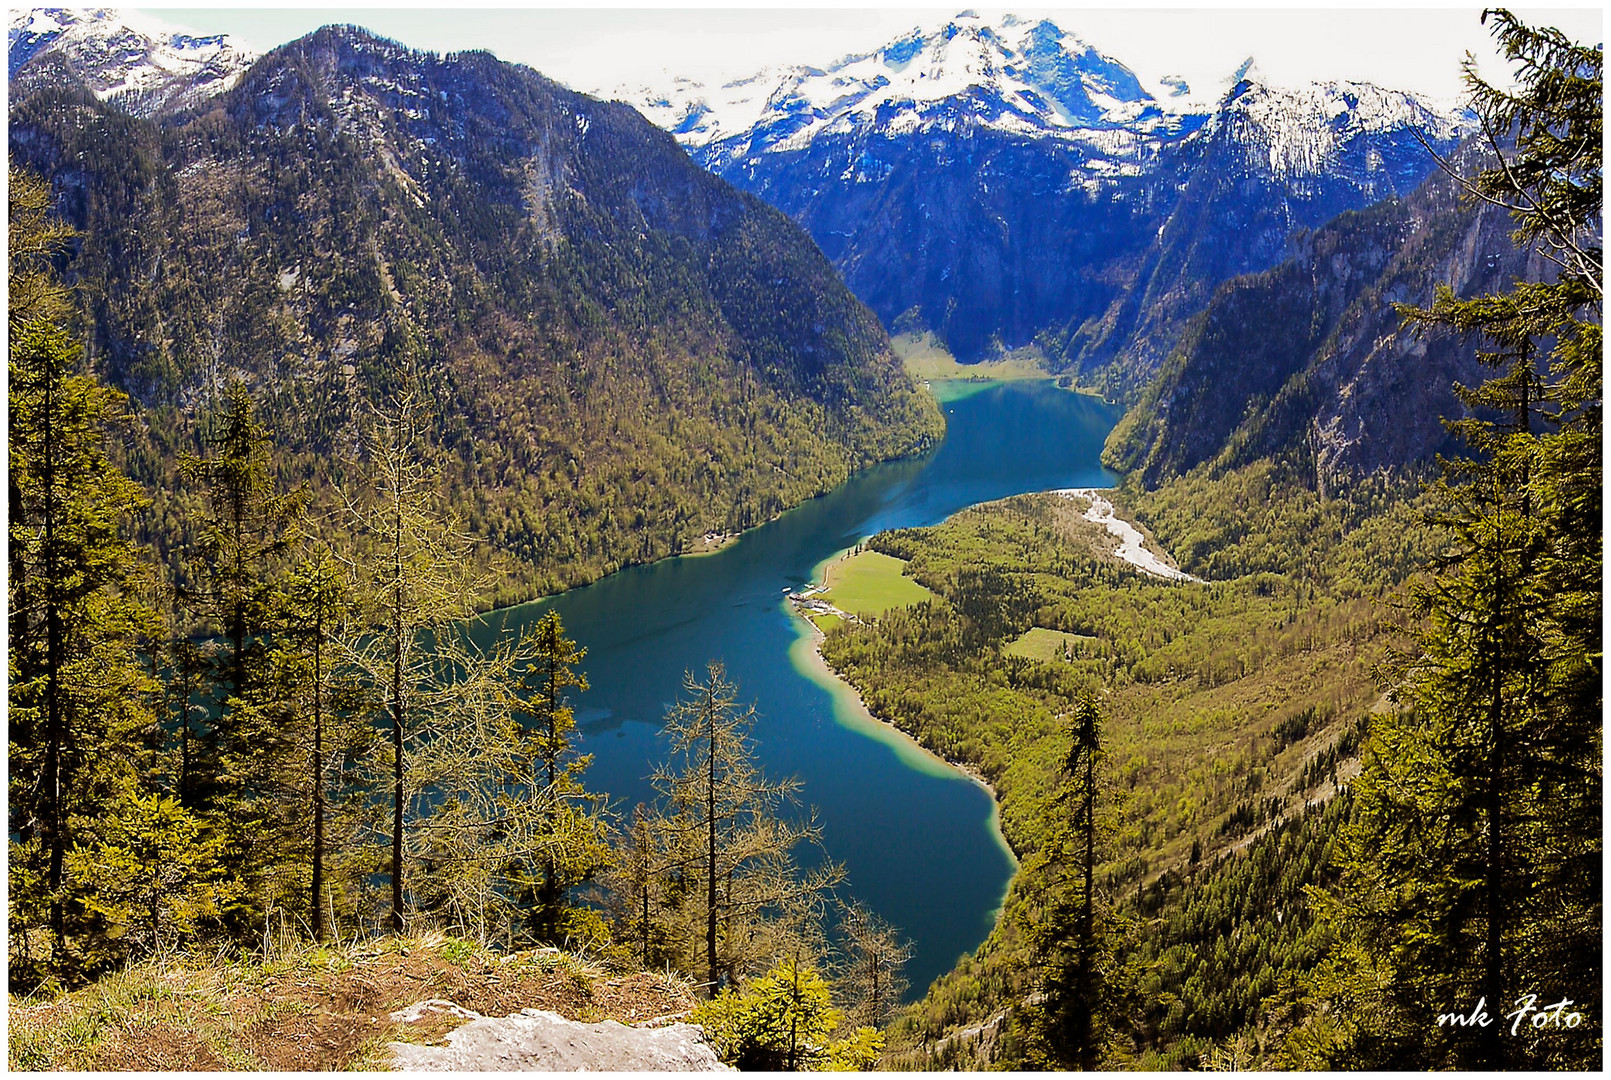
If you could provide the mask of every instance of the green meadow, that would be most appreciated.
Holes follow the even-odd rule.
[[[874,551],[864,551],[858,554],[828,562],[824,576],[826,591],[821,597],[839,609],[862,617],[877,616],[892,608],[910,606],[935,597],[931,591],[903,574],[906,563],[902,560]]]

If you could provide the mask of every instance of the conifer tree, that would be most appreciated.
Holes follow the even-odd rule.
[[[325,939],[335,909],[327,872],[333,845],[338,851],[349,845],[345,836],[332,844],[332,831],[339,820],[344,826],[353,815],[339,813],[360,787],[353,766],[371,741],[372,730],[363,711],[367,696],[350,659],[351,631],[356,613],[345,571],[328,548],[317,544],[281,579],[273,603],[276,632],[269,658],[272,677],[259,706],[264,722],[253,726],[264,733],[258,744],[261,756],[277,758],[272,781],[261,794],[275,800],[287,855],[306,851],[307,920],[316,940]]]
[[[194,940],[214,926],[240,886],[229,878],[221,862],[225,838],[207,829],[173,798],[127,786],[106,814],[86,827],[85,842],[76,844],[67,859],[79,883],[74,899],[99,929],[99,946],[110,958],[131,959],[169,952],[184,940]]]
[[[665,900],[663,825],[646,804],[640,803],[634,809],[631,825],[613,862],[612,873],[607,880],[615,941],[628,948],[638,965],[646,969],[656,967],[666,957],[664,935],[657,916]]]
[[[902,940],[895,928],[859,903],[854,903],[846,911],[840,927],[845,939],[847,962],[835,981],[841,995],[847,1003],[846,1019],[851,1024],[882,1027],[900,1005],[908,984],[902,972],[912,953],[911,943]]]
[[[524,632],[517,648],[516,687],[528,715],[533,756],[546,794],[550,832],[567,838],[541,859],[532,889],[529,923],[538,942],[555,943],[563,939],[567,891],[590,878],[610,857],[597,818],[588,811],[595,798],[587,793],[579,778],[592,758],[574,752],[571,734],[575,727],[574,713],[566,698],[567,689],[585,692],[589,684],[578,666],[587,653],[564,635],[562,622],[556,611],[550,611]]]
[[[69,224],[51,215],[51,192],[45,180],[27,169],[12,167],[8,175],[8,325],[13,335],[31,325],[53,325],[66,328],[73,316],[72,293],[58,281],[52,262],[66,250],[76,232]]]
[[[189,811],[197,809],[197,773],[207,710],[200,698],[210,666],[202,647],[188,637],[179,637],[170,641],[166,650],[169,669],[167,688],[178,759],[173,768],[173,793],[180,805]]]
[[[376,410],[365,436],[359,471],[366,479],[365,490],[346,493],[347,508],[363,546],[358,555],[363,579],[361,593],[368,633],[355,658],[382,693],[382,707],[389,730],[390,860],[390,925],[396,932],[405,929],[405,817],[411,795],[407,765],[413,726],[443,702],[441,668],[430,638],[470,611],[482,585],[470,564],[472,541],[455,527],[443,507],[437,453],[421,428],[421,402],[409,391],[389,411]]]
[[[70,235],[48,217],[48,187],[15,169],[11,175],[9,249],[13,306],[9,312],[8,463],[9,733],[12,943],[29,956],[24,965],[33,971],[33,929],[49,929],[43,963],[60,975],[70,973],[69,925],[82,911],[67,863],[77,829],[115,801],[116,782],[130,776],[137,747],[155,726],[154,685],[136,653],[137,641],[157,635],[159,621],[133,587],[139,572],[137,548],[122,532],[131,515],[145,504],[139,488],[117,471],[106,454],[109,432],[121,419],[123,398],[83,372],[83,351],[60,324],[71,306],[67,292],[55,283],[48,262]]]
[[[454,630],[442,628],[429,654],[430,665],[414,683],[405,756],[408,809],[404,819],[405,863],[416,868],[408,894],[414,911],[485,943],[498,938],[510,944],[521,921],[520,888],[530,879],[525,870],[553,851],[550,789],[541,780],[541,764],[519,722],[515,669],[519,661],[508,639],[483,652]]]
[[[180,586],[180,599],[208,621],[223,639],[215,673],[217,722],[209,735],[209,774],[194,778],[189,787],[193,800],[205,807],[236,803],[226,818],[239,821],[240,803],[249,796],[252,773],[261,765],[256,732],[236,714],[252,694],[251,672],[266,678],[265,658],[268,649],[273,597],[280,565],[298,539],[297,519],[307,491],[279,494],[270,468],[271,436],[259,419],[255,402],[243,383],[233,379],[226,386],[222,409],[201,439],[208,452],[202,456],[184,455],[180,463],[181,475],[204,492],[207,509],[199,525],[196,549],[202,580],[195,588]]]
[[[540,941],[602,942],[608,935],[601,918],[588,908],[569,904],[567,891],[609,865],[611,857],[603,821],[573,771],[579,759],[560,751],[555,762],[556,736],[572,723],[560,687],[586,684],[577,673],[563,670],[584,653],[565,637],[558,616],[552,613],[517,637],[507,634],[483,650],[455,631],[437,632],[434,707],[420,710],[408,771],[411,798],[407,851],[427,872],[413,890],[416,906],[486,940],[498,937],[510,942],[529,936]],[[527,698],[535,673],[547,672],[551,659],[559,669],[544,676],[560,714],[552,727],[530,725],[530,713],[544,706]],[[555,884],[551,910],[533,909],[547,881]]]
[[[1515,241],[1538,252],[1554,269],[1543,281],[1519,282],[1506,293],[1461,299],[1443,287],[1430,309],[1405,311],[1425,329],[1442,328],[1484,342],[1481,358],[1500,372],[1480,387],[1459,391],[1472,415],[1449,426],[1464,437],[1474,457],[1446,464],[1440,488],[1451,551],[1414,596],[1424,617],[1417,647],[1392,666],[1394,712],[1373,723],[1344,846],[1344,892],[1329,910],[1345,933],[1325,1023],[1309,1025],[1316,1056],[1338,1064],[1433,1068],[1580,1067],[1599,1060],[1599,1022],[1570,1032],[1546,1025],[1512,1034],[1500,1017],[1528,994],[1583,1003],[1600,987],[1601,500],[1601,53],[1499,11],[1486,14],[1519,79],[1516,90],[1500,90],[1467,69],[1472,104],[1497,163],[1467,185],[1472,197],[1505,206],[1516,221]],[[1438,1024],[1438,1013],[1471,1015],[1481,1006],[1490,1024]]]
[[[1071,728],[1071,744],[1063,763],[1063,783],[1056,800],[1064,813],[1053,834],[1036,857],[1050,875],[1047,900],[1030,932],[1044,975],[1043,1000],[1029,1014],[1032,1048],[1046,1063],[1089,1071],[1098,1067],[1106,1034],[1105,1003],[1110,994],[1105,986],[1107,933],[1099,921],[1095,891],[1100,785],[1099,766],[1102,756],[1100,713],[1093,701],[1082,697],[1076,708]]]

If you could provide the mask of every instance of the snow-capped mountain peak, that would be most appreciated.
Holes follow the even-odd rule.
[[[1245,150],[1247,167],[1279,179],[1314,175],[1330,167],[1342,146],[1360,138],[1378,138],[1397,132],[1418,132],[1429,141],[1440,144],[1453,141],[1462,134],[1469,116],[1462,110],[1450,109],[1408,92],[1382,88],[1371,83],[1350,81],[1314,83],[1295,88],[1274,87],[1264,82],[1251,59],[1239,68],[1230,91],[1208,126],[1207,135],[1223,131]]]
[[[618,95],[675,136],[708,167],[720,172],[730,162],[803,149],[819,138],[871,133],[896,138],[925,131],[958,137],[983,129],[1081,147],[1090,183],[1134,174],[1161,146],[1225,131],[1245,148],[1247,167],[1277,179],[1321,172],[1355,139],[1415,129],[1440,142],[1458,136],[1464,113],[1418,96],[1365,83],[1319,83],[1290,89],[1270,85],[1251,56],[1215,86],[1192,87],[1175,75],[1146,84],[1131,69],[1049,20],[1006,16],[994,22],[967,11],[926,27],[916,27],[872,51],[847,56],[825,67],[799,66],[764,71],[717,87],[670,75],[656,86],[617,89]]]
[[[849,55],[825,68],[797,66],[711,87],[686,79],[668,79],[659,85],[622,88],[615,92],[692,148],[743,138],[746,150],[795,148],[824,132],[872,123],[889,132],[974,125],[1027,134],[1073,135],[1098,131],[1149,129],[1172,119],[1128,68],[1048,20],[1023,20],[1009,15],[996,24],[965,11],[934,27],[916,27],[873,52]]]
[[[197,103],[228,89],[256,57],[224,35],[199,36],[186,33],[139,14],[105,9],[40,8],[13,12],[9,27],[8,74],[11,79],[26,78],[25,68],[36,59],[56,56],[96,95],[138,114],[149,114],[168,107]]]

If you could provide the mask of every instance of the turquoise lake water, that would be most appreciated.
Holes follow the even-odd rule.
[[[1099,400],[1038,381],[937,387],[949,421],[946,439],[923,457],[876,466],[708,556],[673,559],[622,571],[587,587],[489,616],[491,626],[517,625],[553,607],[570,635],[586,650],[587,693],[574,695],[580,750],[596,756],[583,781],[624,815],[654,795],[645,778],[666,755],[658,734],[660,720],[681,690],[683,674],[718,658],[760,716],[753,733],[767,775],[801,780],[801,802],[818,808],[827,853],[848,868],[843,891],[865,903],[915,943],[907,972],[914,996],[988,936],[1015,865],[997,830],[993,800],[981,786],[916,748],[909,740],[862,717],[851,694],[815,664],[809,627],[789,611],[785,593],[806,585],[823,562],[881,529],[935,524],[970,504],[1050,488],[1109,485],[1114,479],[1097,461],[1103,442],[1119,413]]]

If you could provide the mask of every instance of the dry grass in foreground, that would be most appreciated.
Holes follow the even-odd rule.
[[[342,947],[297,946],[267,960],[258,957],[213,963],[190,956],[147,962],[51,1000],[10,998],[8,1064],[11,1070],[195,1071],[200,1070],[362,1070],[388,1067],[388,1042],[434,1043],[465,1021],[445,1014],[407,1025],[392,1021],[388,1014],[425,999],[443,998],[490,1017],[536,1007],[589,1023],[609,1019],[629,1024],[680,1017],[695,1006],[692,989],[674,977],[651,973],[615,975],[581,958],[549,949],[502,955],[458,939],[432,936],[407,939],[390,938]]]

